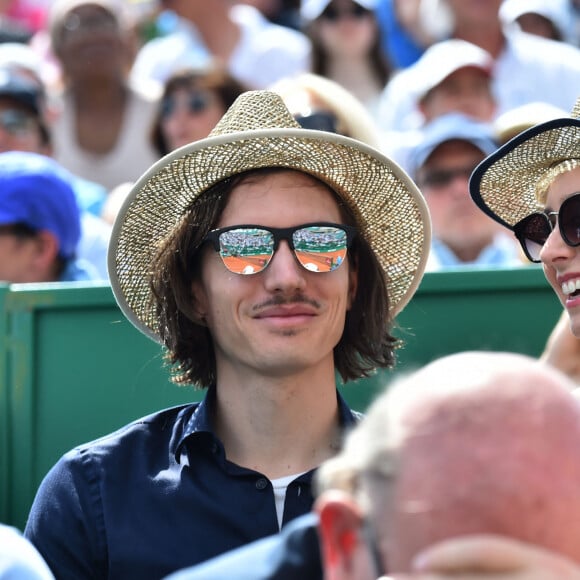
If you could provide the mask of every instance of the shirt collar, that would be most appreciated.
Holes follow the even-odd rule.
[[[214,441],[218,439],[214,431],[212,419],[216,403],[216,387],[213,385],[209,387],[203,400],[198,404],[187,407],[178,419],[172,440],[171,447],[178,462],[184,449],[184,444],[187,439],[203,433],[208,434],[210,439]],[[344,431],[352,429],[362,416],[361,413],[351,410],[339,391],[336,390],[340,423]]]

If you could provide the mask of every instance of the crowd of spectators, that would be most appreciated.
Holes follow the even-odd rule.
[[[491,0],[485,3],[415,0],[216,0],[210,3],[175,0],[10,0],[0,4],[0,72],[9,70],[37,85],[38,103],[31,109],[37,122],[14,129],[14,123],[0,123],[1,151],[31,147],[13,143],[16,131],[21,142],[41,130],[43,143],[33,151],[51,156],[73,175],[81,210],[89,214],[82,235],[99,279],[106,280],[106,237],[119,207],[134,182],[159,158],[180,146],[205,137],[237,96],[244,90],[266,88],[280,91],[304,126],[337,132],[362,140],[383,151],[410,173],[412,159],[432,121],[443,114],[458,112],[493,126],[519,111],[520,129],[536,123],[538,109],[551,116],[570,111],[580,90],[580,10],[573,0]]]
[[[459,112],[491,125],[519,110],[521,128],[535,124],[539,108],[552,117],[570,110],[580,90],[579,8],[572,0],[545,1],[495,0],[484,3],[414,0],[273,0],[193,2],[182,0],[13,0],[0,4],[0,72],[7,69],[37,85],[39,105],[34,107],[37,123],[17,129],[21,143],[39,128],[44,143],[33,151],[51,156],[73,175],[81,210],[87,214],[82,239],[99,279],[106,280],[106,237],[119,207],[134,182],[159,158],[180,146],[206,136],[231,103],[243,90],[265,88],[281,91],[288,105],[307,127],[334,131],[365,141],[395,159],[406,171],[429,123],[442,114]],[[14,143],[14,125],[0,124],[1,151],[25,148]]]
[[[249,90],[266,89],[278,94],[300,126],[353,138],[393,159],[417,185],[430,209],[433,231],[428,270],[522,266],[525,262],[517,241],[474,205],[469,193],[469,178],[479,163],[503,144],[537,123],[568,116],[580,95],[580,2],[576,0],[432,0],[0,0],[0,280],[5,282],[108,281],[107,252],[116,216],[133,186],[155,163],[208,135],[239,96]],[[577,383],[579,342],[567,329],[565,315],[550,338],[543,359],[565,370]]]

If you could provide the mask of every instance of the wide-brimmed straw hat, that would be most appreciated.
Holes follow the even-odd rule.
[[[431,232],[428,208],[416,185],[399,166],[375,149],[356,140],[331,133],[301,128],[288,111],[279,95],[269,91],[250,91],[240,95],[207,138],[175,150],[153,165],[135,184],[121,208],[114,225],[108,255],[111,285],[119,306],[130,321],[149,337],[159,341],[156,309],[149,283],[153,259],[162,241],[188,217],[188,209],[208,188],[227,177],[257,168],[276,167],[298,170],[311,175],[328,184],[344,202],[355,217],[361,235],[367,240],[385,271],[392,314],[398,313],[413,295],[422,277],[428,255]]]
[[[481,162],[472,174],[470,181],[470,194],[477,205],[488,215],[501,224],[511,229],[522,219],[535,212],[542,211],[543,207],[536,195],[536,187],[541,178],[553,167],[566,160],[573,159],[580,159],[580,97],[569,117],[554,119],[534,126],[524,131],[509,141]]]

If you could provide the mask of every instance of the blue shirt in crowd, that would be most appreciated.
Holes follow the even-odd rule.
[[[226,459],[223,445],[213,431],[211,419],[215,405],[215,388],[210,388],[203,402],[163,410],[128,425],[116,432],[68,452],[51,470],[42,482],[31,510],[25,532],[60,580],[76,580],[101,578],[131,580],[159,579],[177,570],[194,565],[222,553],[279,531],[272,484],[263,474],[234,464]],[[311,485],[314,470],[298,477],[288,485],[282,525],[310,511],[313,501]],[[351,411],[337,391],[341,425],[346,429],[352,427],[359,415]]]
[[[318,530],[318,517],[313,512],[296,519],[283,529],[281,533],[258,541],[188,569],[180,571],[166,578],[168,580],[321,580],[323,576]]]

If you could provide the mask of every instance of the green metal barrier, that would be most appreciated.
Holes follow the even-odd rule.
[[[105,434],[138,417],[162,408],[202,398],[203,392],[170,384],[168,369],[163,366],[161,348],[141,334],[127,322],[117,307],[109,287],[74,284],[46,285],[13,285],[7,290],[0,287],[3,317],[0,321],[1,342],[0,375],[7,378],[0,391],[0,519],[22,528],[38,484],[60,455],[74,446]],[[398,352],[397,371],[383,371],[373,377],[341,386],[342,393],[354,408],[364,410],[373,397],[401,371],[410,370],[444,354],[465,350],[507,350],[538,355],[562,309],[538,267],[523,267],[516,270],[479,271],[435,273],[426,275],[417,294],[399,318],[397,333],[407,344]]]
[[[83,286],[76,284],[46,285],[12,285],[5,302],[10,321],[10,372],[9,381],[11,430],[8,453],[10,464],[8,490],[10,499],[8,511],[0,515],[1,519],[22,527],[36,489],[43,476],[62,453],[74,446],[105,434],[136,418],[161,408],[201,398],[201,393],[191,388],[181,389],[168,382],[168,372],[163,367],[160,347],[139,333],[121,314],[108,286]]]
[[[7,340],[8,335],[7,328],[7,317],[6,313],[5,302],[8,291],[8,286],[0,283],[0,522],[8,512],[9,508],[9,495],[8,490],[10,471],[9,451],[8,450],[10,438],[10,416],[8,411],[9,401],[8,379],[7,372],[7,355],[8,351]]]

